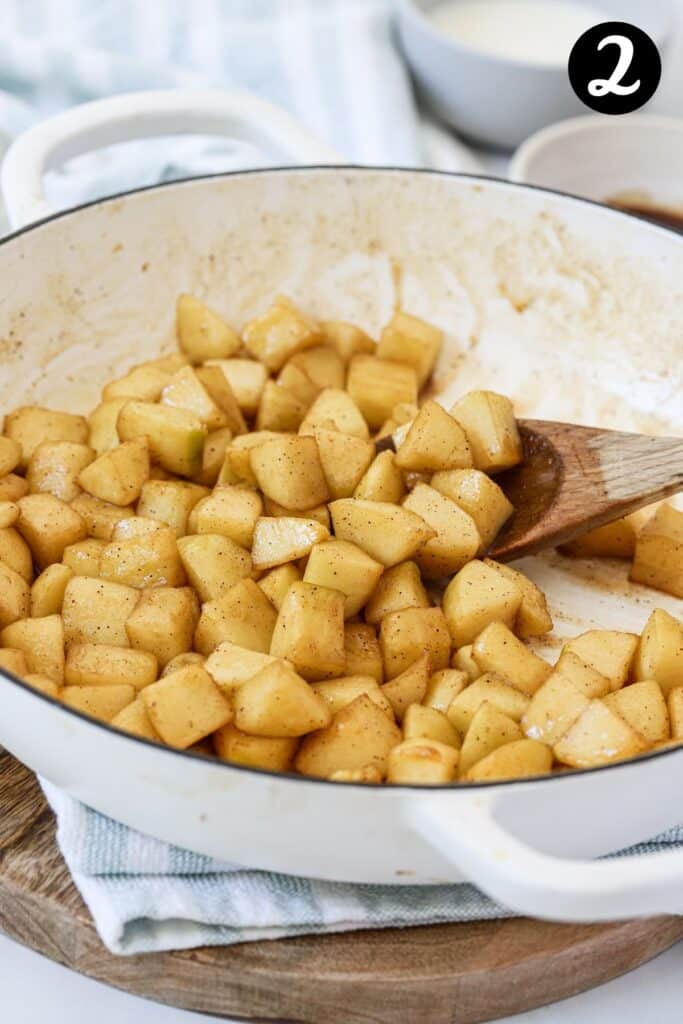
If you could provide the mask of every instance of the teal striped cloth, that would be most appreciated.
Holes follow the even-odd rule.
[[[76,885],[91,912],[102,941],[111,952],[126,955],[207,945],[221,945],[315,933],[323,934],[357,929],[399,927],[490,919],[514,916],[469,884],[434,886],[388,886],[333,883],[252,870],[221,863],[145,836],[90,809],[43,780],[43,790],[57,817],[57,841]],[[683,826],[625,853],[653,852],[683,841]]]

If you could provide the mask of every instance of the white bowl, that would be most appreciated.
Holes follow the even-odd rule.
[[[635,114],[625,118],[602,117],[597,115],[567,120],[540,131],[525,142],[515,154],[509,172],[511,180],[567,192],[598,201],[620,199],[641,206],[662,207],[683,212],[683,118]]]
[[[571,88],[566,67],[526,63],[493,55],[458,42],[447,36],[430,21],[428,14],[444,0],[398,0],[398,30],[403,49],[424,99],[437,114],[472,140],[510,149],[544,126],[586,110]],[[641,27],[651,36],[661,51],[670,33],[674,5],[672,0],[655,0],[647,4],[640,0],[591,0],[591,5],[604,11],[606,21],[615,20],[628,21]]]

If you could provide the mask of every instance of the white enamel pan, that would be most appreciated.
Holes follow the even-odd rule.
[[[3,170],[4,196],[15,233],[0,244],[0,410],[31,401],[83,412],[95,405],[102,384],[132,364],[174,346],[174,300],[179,291],[195,291],[239,325],[278,293],[287,293],[312,314],[349,319],[376,333],[396,302],[442,326],[447,336],[435,390],[454,395],[479,384],[512,393],[521,413],[675,434],[683,429],[683,238],[636,219],[568,196],[484,178],[383,168],[329,166],[335,157],[278,111],[248,96],[197,92],[119,97],[70,111],[30,130],[9,152]],[[1,684],[0,741],[29,767],[96,809],[146,833],[208,855],[270,871],[360,883],[429,884],[470,880],[510,908],[540,917],[578,922],[683,911],[683,850],[596,862],[594,858],[641,841],[683,821],[683,749],[667,749],[632,762],[516,783],[421,788],[337,784],[231,766],[131,738],[61,706],[7,675]],[[43,173],[71,156],[122,140],[182,132],[215,133],[255,141],[283,162],[319,165],[226,174],[142,189],[53,216],[43,194]],[[656,604],[681,615],[682,602],[627,584],[624,566],[568,561],[552,553],[523,566],[549,592],[558,637],[596,626],[639,630]],[[542,650],[556,657],[559,638]]]

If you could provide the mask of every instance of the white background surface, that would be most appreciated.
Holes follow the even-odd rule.
[[[0,1024],[70,1024],[92,1021],[96,1024],[138,1024],[207,1024],[218,1019],[161,1006],[119,992],[68,971],[0,936]],[[683,942],[676,947],[628,975],[592,991],[557,1004],[508,1019],[518,1024],[661,1024],[683,1020]],[[657,110],[683,115],[683,32],[679,31],[676,44],[669,56],[669,72],[662,84],[654,105]],[[504,173],[504,160],[484,158],[492,173]],[[679,7],[683,10],[683,0],[678,0]]]

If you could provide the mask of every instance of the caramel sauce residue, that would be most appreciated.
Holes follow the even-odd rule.
[[[651,222],[683,234],[683,206],[669,207],[661,205],[652,200],[646,193],[638,192],[625,192],[612,197],[606,200],[607,204],[615,208],[635,215]]]

